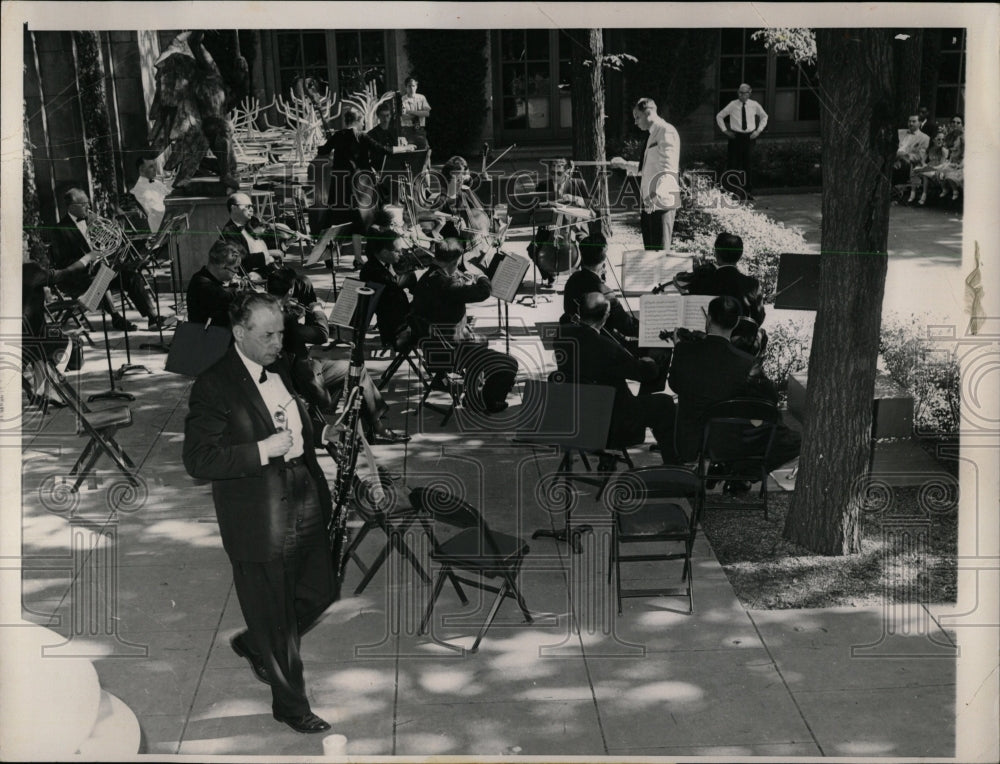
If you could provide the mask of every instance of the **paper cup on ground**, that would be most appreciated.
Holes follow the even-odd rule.
[[[345,735],[339,734],[333,734],[322,738],[324,756],[347,756],[347,739]]]

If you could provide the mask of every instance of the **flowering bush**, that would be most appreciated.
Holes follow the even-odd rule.
[[[812,322],[801,322],[788,320],[772,324],[766,323],[768,335],[768,342],[763,361],[764,375],[774,383],[782,395],[786,393],[789,375],[807,370],[812,337]]]
[[[744,247],[742,267],[760,281],[765,300],[775,292],[779,254],[786,252],[809,252],[802,233],[773,220],[746,203],[739,203],[734,196],[714,185],[708,177],[685,172],[684,179],[686,188],[682,207],[678,212],[675,223],[675,250],[692,253],[714,261],[714,242],[717,235],[723,231],[741,236]]]
[[[889,376],[912,395],[914,400],[914,425],[918,434],[947,434],[957,432],[960,424],[960,387],[959,364],[954,346],[928,339],[926,316],[910,315],[907,319],[894,314],[883,318],[880,341],[881,366]]]
[[[764,47],[777,53],[788,55],[796,64],[816,64],[816,42],[815,33],[809,28],[768,28],[756,31],[751,36],[752,40],[762,40]]]

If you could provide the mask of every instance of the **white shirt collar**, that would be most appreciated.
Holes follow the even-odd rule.
[[[252,360],[243,353],[238,346],[234,342],[234,347],[237,353],[250,373],[252,378],[255,382],[259,379],[261,372],[265,369],[262,365]]]

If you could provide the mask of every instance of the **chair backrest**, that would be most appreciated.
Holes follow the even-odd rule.
[[[429,513],[434,519],[460,529],[481,527],[486,526],[480,513],[471,505],[464,501],[448,490],[432,486],[415,488],[410,494],[410,501],[415,510]]]
[[[768,401],[752,398],[740,398],[719,402],[706,410],[701,453],[701,458],[713,461],[726,461],[738,459],[765,459],[770,450],[780,415],[775,405]]]
[[[591,451],[603,450],[607,443],[611,423],[615,392],[611,386],[542,381],[529,379],[526,383],[522,400],[522,410],[526,419],[526,427],[517,431],[517,439],[521,441],[554,445]]]
[[[619,514],[625,515],[651,503],[675,503],[679,499],[688,499],[691,506],[689,525],[693,529],[698,521],[699,498],[701,494],[701,480],[695,472],[685,467],[675,466],[659,465],[649,467],[637,468],[616,474],[603,493],[603,501],[607,510],[614,515]]]

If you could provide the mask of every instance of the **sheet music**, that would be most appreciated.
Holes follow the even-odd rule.
[[[330,323],[338,326],[352,328],[352,320],[358,300],[358,289],[365,285],[361,281],[349,278],[344,281],[337,300],[329,316]]]
[[[79,302],[85,307],[87,311],[93,311],[98,308],[101,298],[107,290],[111,282],[116,276],[116,272],[102,262],[89,287],[83,295],[78,298]]]
[[[711,295],[687,295],[683,297],[681,321],[680,326],[692,330],[704,330],[707,313],[708,305],[715,297]]]
[[[659,334],[661,330],[672,331],[680,324],[682,312],[682,302],[683,296],[672,294],[647,294],[640,296],[640,320],[638,345],[645,348],[654,347],[670,347],[671,343],[665,340],[660,339]]]
[[[518,255],[504,253],[491,280],[492,295],[508,303],[514,300],[518,289],[528,269],[531,261]]]
[[[620,283],[624,294],[638,294],[647,293],[661,281],[660,275],[665,254],[661,251],[631,250],[623,252],[621,264],[621,276]]]

